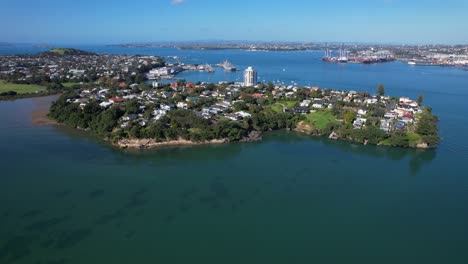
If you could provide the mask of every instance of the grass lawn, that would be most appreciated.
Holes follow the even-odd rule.
[[[296,106],[297,101],[281,101],[274,104],[265,107],[272,109],[270,110],[272,110],[277,113],[281,113],[283,112],[283,108],[284,106],[288,108],[292,108]]]
[[[409,146],[413,146],[414,147],[421,142],[421,135],[420,135],[416,133],[407,133],[406,136],[409,142],[408,143]],[[379,144],[387,146],[390,146],[391,138],[384,140],[381,142]]]
[[[63,86],[67,88],[72,87],[78,85],[80,85],[80,83],[72,82],[65,82],[61,84],[63,85]]]
[[[22,94],[33,93],[37,91],[43,91],[47,88],[37,85],[19,84],[7,83],[3,81],[0,81],[0,93],[11,91],[14,91],[18,93],[18,94]]]
[[[298,101],[280,101],[278,102],[277,103],[277,104],[284,105],[288,108],[291,108],[296,106],[297,102]]]
[[[65,49],[54,49],[50,50],[50,52],[55,53],[62,55],[64,55],[65,51]]]
[[[420,142],[421,136],[419,134],[415,133],[407,133],[407,135],[409,142],[410,146],[415,145],[416,145]]]
[[[309,123],[315,127],[321,129],[322,129],[326,128],[329,123],[338,123],[338,122],[331,112],[327,110],[318,110],[318,111],[307,114],[306,117]]]
[[[52,53],[56,53],[60,55],[65,55],[65,53],[69,52],[73,52],[73,49],[63,48],[56,48],[49,51]]]

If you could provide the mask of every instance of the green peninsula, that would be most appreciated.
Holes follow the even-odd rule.
[[[422,95],[415,101],[407,97],[396,98],[384,95],[384,86],[379,87],[377,96],[363,92],[322,89],[318,87],[290,87],[260,83],[254,87],[245,87],[238,83],[192,83],[181,80],[176,83],[151,87],[146,84],[133,84],[121,83],[110,88],[94,87],[67,91],[51,106],[49,117],[70,126],[90,131],[123,148],[147,148],[165,145],[217,143],[260,140],[263,132],[279,130],[292,130],[316,136],[325,136],[331,139],[352,141],[357,143],[400,147],[435,148],[440,140],[437,127],[438,118],[432,114],[432,108],[422,106]]]

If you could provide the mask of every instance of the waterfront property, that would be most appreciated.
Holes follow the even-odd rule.
[[[246,87],[243,83],[225,83],[221,84],[205,83],[176,83],[162,86],[158,89],[141,88],[134,84],[132,90],[120,89],[113,91],[100,87],[92,89],[82,89],[77,92],[66,93],[51,108],[50,116],[58,121],[77,127],[89,129],[121,146],[150,147],[151,144],[128,143],[135,139],[138,143],[143,139],[154,141],[156,147],[163,142],[170,142],[183,140],[195,143],[222,140],[222,142],[251,140],[252,133],[283,129],[293,129],[308,134],[328,136],[332,132],[336,138],[366,143],[405,147],[435,147],[439,139],[436,124],[437,118],[432,115],[431,111],[407,97],[395,98],[387,96],[371,96],[365,93],[305,87],[272,85],[272,83]],[[418,140],[409,140],[409,134],[419,134]],[[251,68],[246,71],[250,77],[254,76]],[[81,112],[77,117],[76,111]]]

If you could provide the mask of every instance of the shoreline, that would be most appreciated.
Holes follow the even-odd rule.
[[[48,96],[34,97],[33,99],[34,105],[32,110],[31,108],[31,124],[34,126],[40,126],[59,125],[60,123],[48,117],[49,109],[52,102],[58,98],[58,96],[56,95],[50,95]]]
[[[10,95],[0,96],[0,101],[14,101],[20,99],[26,99],[44,97],[58,95],[62,92],[48,92],[44,93],[40,92],[41,93],[32,93],[22,94]]]
[[[49,110],[38,109],[31,111],[31,122],[33,126],[42,126],[59,125],[60,123],[47,117],[48,111]]]
[[[227,139],[216,139],[207,141],[203,141],[197,142],[183,139],[164,141],[158,142],[153,139],[122,139],[115,142],[110,143],[116,147],[123,149],[150,149],[167,146],[194,146],[199,145],[218,144],[222,144],[231,142]]]
[[[197,142],[183,139],[164,141],[157,142],[153,139],[121,139],[116,142],[112,142],[109,140],[104,140],[115,147],[122,149],[153,149],[161,147],[170,147],[191,146],[210,145],[212,144],[217,145],[231,143],[241,143],[263,141],[262,137],[263,133],[256,131],[254,132],[258,134],[253,138],[247,138],[237,141],[231,141],[228,139],[215,139],[207,141],[203,141]],[[424,150],[435,149],[435,147],[430,147],[424,142],[420,143],[415,146],[405,147],[400,147],[381,144],[373,144],[339,137],[334,131],[328,136],[321,135],[310,133],[304,130],[292,129],[294,130],[283,130],[286,131],[291,131],[296,133],[313,137],[320,137],[334,141],[340,141],[360,144],[361,145],[371,145],[379,147],[394,148],[419,149]],[[276,130],[274,131],[268,131],[267,133],[279,131],[282,130]]]
[[[369,143],[367,139],[363,142],[350,138],[344,138],[334,131],[331,132],[329,136],[325,135],[317,134],[315,128],[307,124],[304,124],[301,120],[293,131],[310,136],[327,138],[331,140],[336,141],[351,142],[363,145],[371,145],[383,147],[397,148],[418,149],[435,149],[437,146],[431,147],[425,142],[421,141],[421,142],[413,146],[404,147],[389,145],[381,144],[382,142],[377,144]]]

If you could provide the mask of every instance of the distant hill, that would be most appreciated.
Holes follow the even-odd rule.
[[[95,55],[95,53],[89,52],[71,48],[56,48],[49,50],[50,51],[40,53],[39,55],[46,55],[50,56],[50,55],[54,56],[75,55]]]

